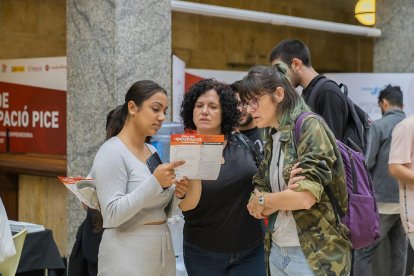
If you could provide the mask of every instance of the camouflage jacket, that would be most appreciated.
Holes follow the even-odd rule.
[[[330,185],[332,191],[336,197],[344,213],[347,209],[347,194],[343,164],[340,154],[335,142],[335,138],[324,122],[314,117],[309,116],[304,119],[302,127],[300,140],[296,147],[293,135],[294,121],[305,110],[295,110],[290,113],[289,123],[279,129],[281,133],[280,140],[284,156],[283,178],[288,183],[291,168],[298,160],[303,171],[299,174],[307,178],[298,182],[299,186],[295,191],[302,191],[307,190],[315,196],[317,202],[308,210],[297,210],[292,212],[296,223],[300,244],[309,264],[315,275],[349,275],[351,262],[351,244],[348,237],[350,231],[342,224],[337,224],[331,203],[327,195],[324,191],[323,186]],[[264,151],[265,157],[253,180],[256,189],[266,192],[272,192],[269,177],[269,167],[271,162],[273,142],[269,134],[266,142]],[[267,253],[270,253],[270,239],[277,213],[269,216],[269,222],[266,240]]]

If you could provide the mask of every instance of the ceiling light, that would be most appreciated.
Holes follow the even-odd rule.
[[[239,9],[213,5],[202,4],[185,1],[175,0],[171,0],[171,6],[173,11],[195,14],[206,16],[212,16],[231,19],[249,21],[263,23],[301,28],[347,34],[364,36],[377,37],[381,36],[381,30],[376,28],[366,27],[340,23],[319,20],[296,17],[257,11]]]
[[[356,5],[355,8],[355,17],[360,23],[364,25],[371,26],[375,25],[376,14],[374,13],[376,12],[375,5],[375,0],[359,0]]]

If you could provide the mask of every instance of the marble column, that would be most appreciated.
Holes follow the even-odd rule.
[[[414,1],[410,0],[395,0],[391,1],[387,0],[376,0],[377,10],[376,16],[377,18],[377,27],[382,30],[382,36],[376,39],[374,49],[374,72],[389,72],[393,73],[412,72],[414,71],[414,13]]]
[[[124,97],[128,89],[135,81],[145,79],[152,79],[170,92],[171,80],[171,7],[170,0],[67,0],[67,59],[68,65],[67,112],[67,149],[68,175],[79,175],[86,176],[90,170],[95,154],[104,140],[106,115],[113,108],[124,101]],[[79,202],[70,194],[67,207],[68,227],[68,253],[72,248],[77,228],[85,216],[85,212],[81,209]]]

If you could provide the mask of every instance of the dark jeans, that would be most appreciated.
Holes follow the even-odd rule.
[[[357,276],[361,275],[368,276],[372,276],[372,260],[373,256],[381,242],[387,235],[390,242],[390,254],[391,264],[389,273],[384,272],[384,275],[400,276],[404,275],[406,266],[407,240],[399,214],[388,215],[380,214],[380,238],[378,239],[372,244],[364,248],[358,249],[354,251],[353,270],[353,275]]]
[[[189,276],[208,276],[212,275],[217,276],[266,276],[265,270],[264,249],[263,243],[260,243],[257,247],[242,250],[238,252],[230,253],[215,252],[207,251],[195,245],[184,242],[183,250],[184,252],[184,261],[187,272]]]

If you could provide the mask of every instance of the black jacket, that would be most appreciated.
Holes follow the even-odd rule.
[[[302,96],[313,112],[314,112],[322,116],[338,140],[343,141],[344,135],[344,131],[346,127],[348,118],[349,117],[345,94],[340,90],[339,86],[332,82],[326,82],[319,86],[318,91],[314,91],[313,89],[319,80],[326,77],[322,75],[316,76],[302,92]],[[314,106],[309,102],[309,98],[312,93],[318,93],[315,99]]]
[[[76,240],[69,258],[68,276],[96,276],[97,274],[98,253],[103,231],[96,232],[94,229],[95,220],[97,215],[98,215],[97,211],[88,210],[87,215],[85,219],[78,229],[76,237]]]

